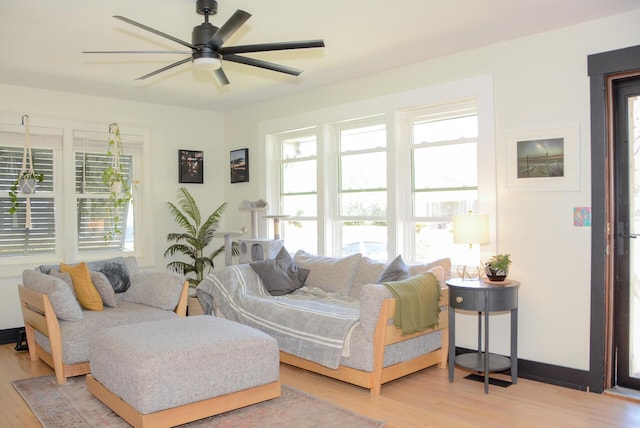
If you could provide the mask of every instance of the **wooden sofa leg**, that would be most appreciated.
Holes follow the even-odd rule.
[[[25,324],[25,332],[27,340],[28,349],[29,355],[31,361],[37,361],[39,358],[36,352],[35,336],[34,331],[35,330],[31,325]]]
[[[449,332],[448,328],[446,328],[441,330],[441,342],[440,357],[439,368],[446,369],[448,365],[448,361],[449,339]]]

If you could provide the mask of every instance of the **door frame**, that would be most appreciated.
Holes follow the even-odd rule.
[[[614,239],[612,229],[614,203],[613,196],[613,122],[613,83],[618,79],[640,75],[640,45],[591,55],[588,56],[588,74],[590,78],[591,170],[592,228],[591,233],[591,306],[589,391],[600,393],[613,385],[613,324],[614,284],[613,275]]]

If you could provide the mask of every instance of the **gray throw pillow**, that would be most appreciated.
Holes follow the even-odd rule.
[[[56,314],[57,318],[68,321],[78,321],[83,319],[82,310],[78,302],[72,293],[70,288],[62,279],[33,270],[29,269],[23,271],[22,277],[23,285],[26,287],[47,295]]]
[[[275,259],[268,259],[261,262],[251,263],[250,265],[260,278],[266,289],[271,295],[278,296],[289,294],[303,286],[310,270],[299,267],[285,248],[283,247],[278,254]]]
[[[398,281],[410,278],[409,272],[409,268],[403,260],[401,255],[398,255],[393,261],[389,263],[379,277],[376,282],[377,284],[381,284],[385,282]]]
[[[90,271],[91,279],[102,300],[104,305],[110,307],[117,307],[117,298],[114,290],[111,284],[107,278],[103,273],[94,271]]]
[[[123,300],[135,303],[138,303],[165,310],[174,310],[178,303],[183,287],[185,280],[183,276],[172,272],[158,271],[160,272],[141,272],[136,274],[131,277],[131,285],[128,290],[124,293]]]
[[[114,258],[90,262],[87,263],[89,270],[101,272],[105,275],[116,293],[121,293],[127,291],[131,284],[130,276],[127,267],[127,263],[123,257],[116,257]]]
[[[61,272],[56,269],[52,269],[49,271],[49,275],[62,279],[69,286],[73,296],[77,298],[73,284],[72,278],[68,272]]]

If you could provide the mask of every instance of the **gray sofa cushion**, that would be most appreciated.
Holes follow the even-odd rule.
[[[279,252],[275,259],[268,259],[261,262],[249,263],[253,270],[257,273],[266,289],[271,295],[278,296],[289,294],[303,286],[310,270],[299,267],[284,247]]]
[[[329,257],[313,255],[300,250],[295,254],[294,259],[298,265],[310,271],[304,285],[320,288],[328,292],[334,292],[344,296],[348,296],[352,283],[355,272],[362,255],[359,253],[344,257]]]
[[[78,321],[83,319],[83,313],[79,304],[67,283],[61,279],[35,270],[27,269],[23,271],[22,277],[23,285],[26,287],[47,295],[58,318],[62,320],[71,321]]]
[[[163,271],[159,272],[141,272],[135,275],[131,279],[131,286],[125,293],[123,299],[130,302],[139,303],[153,307],[169,311],[175,309],[181,294],[184,282],[184,276],[172,272]]]
[[[84,319],[80,322],[60,321],[63,356],[63,364],[74,364],[89,361],[89,342],[94,333],[104,328],[116,326],[176,317],[176,313],[172,311],[165,311],[142,304],[120,301],[116,308],[105,307],[103,311],[83,311]],[[36,341],[48,352],[52,351],[47,337],[36,331],[35,333]]]

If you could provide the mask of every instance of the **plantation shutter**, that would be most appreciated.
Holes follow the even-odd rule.
[[[55,150],[60,148],[62,144],[62,135],[43,135],[30,133],[34,169],[36,173],[45,175],[42,183],[38,183],[36,193],[31,195],[31,213],[33,228],[25,229],[26,211],[26,198],[19,194],[15,213],[10,213],[12,203],[9,197],[9,193],[21,169],[23,156],[24,133],[20,126],[13,130],[4,128],[0,130],[0,243],[0,257],[23,256],[49,254],[56,254],[56,233],[54,179],[55,170],[54,166]]]
[[[111,158],[106,154],[108,137],[105,132],[104,136],[84,132],[76,134],[74,139],[75,159],[75,185],[77,216],[78,252],[113,251],[129,251],[134,249],[134,211],[131,203],[114,211],[109,199],[110,189],[102,182],[102,171],[111,164]],[[134,168],[134,158],[139,149],[135,144],[123,142],[125,156],[121,158],[121,164],[129,184],[133,186]],[[109,232],[114,230],[116,220],[122,233],[109,236]]]

